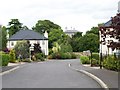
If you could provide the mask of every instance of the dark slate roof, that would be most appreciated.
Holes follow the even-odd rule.
[[[112,23],[110,19],[109,21],[104,24],[103,26],[107,27],[111,26]]]
[[[80,31],[74,30],[66,30],[65,33],[75,33]]]
[[[41,34],[39,34],[39,33],[32,30],[21,30],[17,32],[8,39],[8,40],[12,41],[13,40],[44,40],[42,39],[46,40],[48,39]]]

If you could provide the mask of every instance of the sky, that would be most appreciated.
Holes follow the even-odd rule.
[[[120,1],[120,0],[0,0],[0,24],[3,25],[7,26],[11,19],[19,19],[20,22],[27,26],[31,29],[36,24],[38,20],[49,20],[61,26],[64,31],[67,26],[67,29],[75,29],[82,32],[85,32],[89,30],[94,26],[96,26],[100,23],[104,23],[106,22],[112,17],[116,15],[118,8],[118,1]]]

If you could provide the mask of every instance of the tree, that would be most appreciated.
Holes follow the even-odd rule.
[[[7,41],[6,34],[7,36],[6,27],[4,26],[2,27],[1,25],[0,30],[0,50],[5,50],[7,46]]]
[[[77,52],[82,51],[80,45],[81,47],[80,43],[81,44],[80,40],[82,36],[82,32],[79,32],[75,33],[72,37],[70,41],[70,43],[72,47],[74,52]]]
[[[60,29],[62,28],[58,25],[49,20],[38,20],[38,22],[36,24],[32,29],[42,34],[46,31],[49,33],[54,29]]]
[[[78,32],[76,33],[71,37],[73,38],[82,37],[82,32]]]
[[[86,32],[86,34],[92,33],[98,35],[99,35],[99,28],[97,27],[92,27],[91,30]]]
[[[89,50],[93,52],[98,52],[99,46],[99,36],[95,34],[91,33],[89,34],[84,35],[81,39],[81,47],[84,51]]]
[[[90,31],[87,31],[85,35],[83,36],[82,37],[82,32],[77,33],[74,35],[73,36],[70,43],[72,47],[74,52],[80,52],[88,50],[90,50],[94,52],[98,52],[99,44],[99,31],[98,27],[92,27]]]
[[[29,49],[30,45],[28,41],[21,41],[17,42],[17,43],[14,48],[16,56],[19,57],[17,56],[21,55],[23,59],[30,57],[29,56]]]
[[[59,42],[57,41],[61,42],[58,40],[62,40],[63,38],[64,32],[60,29],[53,29],[49,34],[49,48],[52,48],[53,47],[53,43],[55,42]]]
[[[9,28],[8,26],[9,34],[9,36],[11,36],[17,32],[22,29],[22,23],[20,23],[18,19],[11,19],[11,20],[8,24]]]

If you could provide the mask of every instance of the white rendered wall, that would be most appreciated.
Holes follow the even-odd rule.
[[[48,40],[29,40],[32,47],[33,45],[34,47],[34,43],[37,43],[35,44],[39,43],[42,51],[45,55],[48,55]],[[13,49],[18,41],[8,41],[7,43],[7,47],[9,50]]]

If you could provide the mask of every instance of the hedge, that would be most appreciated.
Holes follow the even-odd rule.
[[[76,55],[74,53],[68,52],[65,53],[61,52],[56,52],[58,53],[53,53],[47,57],[49,58],[47,59],[76,59]]]
[[[38,53],[34,55],[36,56],[32,59],[35,61],[45,61],[45,55],[42,53]]]
[[[7,66],[9,62],[9,54],[0,54],[0,66]]]
[[[120,60],[119,60],[113,56],[109,56],[103,60],[103,67],[107,69],[116,71],[120,71]]]
[[[90,64],[90,61],[88,56],[80,56],[80,60],[82,64]]]

